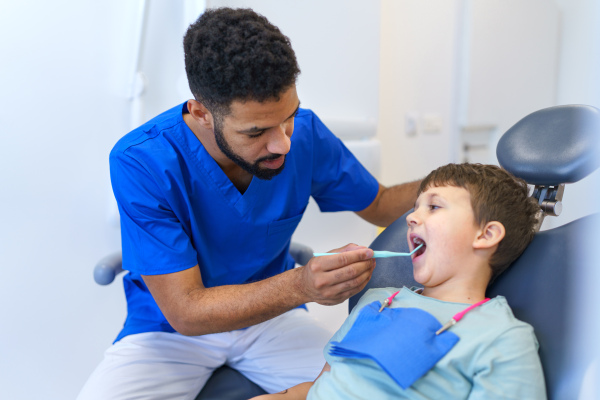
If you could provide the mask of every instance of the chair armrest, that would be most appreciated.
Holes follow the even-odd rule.
[[[289,252],[292,257],[296,263],[303,266],[307,264],[309,260],[313,257],[313,249],[306,245],[301,244],[296,242],[291,242]]]
[[[93,272],[95,283],[102,285],[107,285],[113,282],[116,276],[123,271],[122,266],[122,257],[121,252],[117,252],[107,256],[100,260],[96,265]]]
[[[122,266],[122,257],[121,252],[116,252],[101,259],[96,265],[93,273],[95,282],[101,285],[107,285],[113,282],[116,276],[123,271]],[[306,265],[313,256],[313,252],[310,247],[293,241],[290,245],[290,253],[296,263],[302,265]]]

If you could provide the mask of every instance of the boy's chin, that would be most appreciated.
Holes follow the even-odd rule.
[[[413,278],[418,284],[423,285],[425,284],[426,280],[423,273],[422,268],[413,264]]]
[[[428,267],[424,259],[420,259],[413,263],[413,278],[415,282],[425,287],[435,275],[435,271]]]

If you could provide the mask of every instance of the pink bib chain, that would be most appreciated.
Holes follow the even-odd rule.
[[[485,303],[491,299],[486,297],[485,299],[470,306],[464,310],[456,314],[437,331],[435,335],[438,335],[451,327],[461,320],[466,313],[475,308]],[[385,299],[379,311],[382,312],[384,308],[390,306],[394,298],[400,291],[397,291],[389,297]]]

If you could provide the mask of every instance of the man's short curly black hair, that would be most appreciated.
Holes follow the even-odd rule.
[[[263,16],[250,9],[217,8],[207,10],[188,29],[183,39],[186,72],[192,94],[214,114],[227,115],[232,101],[237,100],[243,101],[252,100],[261,102],[272,99],[279,100],[279,95],[289,88],[295,83],[300,70],[289,39],[285,36]]]

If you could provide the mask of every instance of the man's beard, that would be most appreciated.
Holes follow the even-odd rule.
[[[247,162],[233,151],[225,139],[221,129],[220,122],[215,119],[214,131],[216,142],[220,150],[231,160],[237,165],[247,172],[260,179],[265,180],[269,180],[280,173],[281,173],[285,166],[285,158],[283,163],[279,168],[275,169],[261,168],[258,164],[263,161],[276,159],[286,155],[277,154],[273,154],[263,157],[252,163]]]

